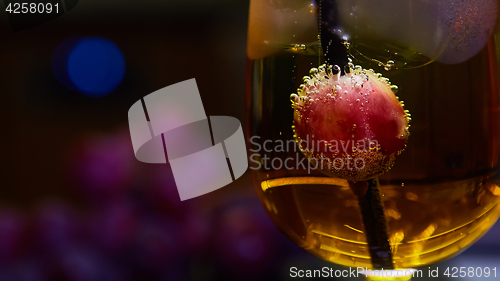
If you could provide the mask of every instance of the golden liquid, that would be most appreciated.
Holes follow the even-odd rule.
[[[355,64],[380,72],[399,88],[398,95],[412,115],[409,141],[406,150],[397,158],[395,166],[379,178],[395,268],[412,268],[440,261],[457,254],[480,238],[494,223],[500,215],[500,193],[498,175],[498,162],[500,143],[500,108],[498,84],[498,49],[493,38],[481,52],[464,63],[451,65],[434,62],[420,68],[384,70],[376,65],[367,65],[354,60]],[[366,236],[357,200],[345,181],[326,177],[319,172],[298,167],[286,169],[277,161],[272,165],[271,159],[280,159],[282,164],[286,158],[302,159],[303,155],[297,150],[273,149],[281,142],[286,144],[292,139],[293,110],[290,105],[290,94],[295,92],[310,68],[318,66],[324,62],[318,44],[284,46],[281,51],[262,59],[248,61],[248,123],[247,132],[250,162],[258,193],[271,219],[291,240],[308,251],[326,260],[346,266],[371,268]],[[266,141],[268,150],[263,149]],[[259,138],[250,140],[254,135]]]
[[[436,262],[457,254],[482,236],[494,223],[500,214],[500,188],[495,184],[489,182],[488,176],[458,181],[429,184],[407,182],[403,185],[382,185],[381,188],[394,264],[396,268],[412,268]],[[318,177],[293,177],[268,180],[261,183],[261,197],[266,209],[277,226],[293,241],[308,251],[328,261],[351,267],[371,267],[370,257],[360,211],[357,199],[344,181],[338,179]]]

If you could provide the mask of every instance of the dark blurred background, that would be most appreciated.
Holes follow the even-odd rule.
[[[0,2],[0,92],[2,97],[0,154],[2,161],[0,168],[0,280],[233,280],[288,280],[291,265],[306,269],[318,269],[325,265],[332,266],[310,255],[287,240],[273,225],[266,215],[254,191],[249,173],[230,185],[204,196],[181,202],[168,165],[143,164],[135,160],[128,130],[127,112],[130,106],[142,97],[156,90],[187,79],[196,78],[207,115],[231,115],[244,122],[245,98],[246,35],[249,0],[191,0],[187,1],[123,0],[82,0],[63,15],[41,24],[17,30]],[[53,74],[51,62],[54,51],[63,40],[74,36],[99,36],[113,41],[123,53],[126,66],[123,81],[113,92],[101,97],[90,97],[64,87]],[[464,254],[446,263],[452,266],[496,266],[500,264],[500,228],[496,228]]]

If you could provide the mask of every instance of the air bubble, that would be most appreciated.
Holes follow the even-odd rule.
[[[344,65],[344,69],[345,73],[348,77],[352,77],[352,72],[354,68],[354,66],[350,61],[345,67]]]
[[[340,67],[338,65],[334,65],[332,69],[332,74],[336,75],[336,74],[340,73]]]
[[[299,98],[297,94],[294,93],[290,95],[290,99],[292,103],[292,105],[296,103],[297,101],[298,103],[298,98]]]
[[[332,72],[333,66],[331,65],[329,65],[327,66],[328,74],[332,74]]]
[[[349,50],[350,48],[350,44],[347,40],[343,40],[341,43],[345,46],[346,50]]]
[[[318,69],[316,68],[311,68],[310,70],[310,74],[313,76],[317,75],[318,73]]]
[[[391,70],[392,66],[393,67],[395,63],[393,60],[389,60],[384,67],[385,70],[387,71]]]

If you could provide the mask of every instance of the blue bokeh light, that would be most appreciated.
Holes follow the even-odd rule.
[[[123,79],[125,71],[125,60],[121,51],[117,45],[108,39],[100,37],[70,37],[61,42],[54,52],[52,59],[52,66],[53,72],[58,81],[64,86],[69,89],[77,91],[85,95],[95,97],[105,96],[117,88]]]

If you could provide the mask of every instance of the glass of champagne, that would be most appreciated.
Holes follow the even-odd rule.
[[[500,148],[499,35],[498,0],[451,1],[395,0],[251,0],[247,48],[247,140],[251,168],[258,194],[270,218],[289,239],[309,252],[325,260],[345,266],[370,270],[391,269],[412,269],[448,259],[458,254],[478,240],[495,222],[500,214],[500,178],[498,161]],[[293,101],[306,76],[323,64],[338,65],[343,69],[350,62],[388,78],[398,89],[397,94],[411,114],[411,126],[406,148],[396,159],[393,168],[378,176],[375,198],[366,206],[355,193],[346,179],[324,174],[308,161],[297,144],[293,129],[294,115]],[[365,270],[366,279],[374,278]],[[412,276],[405,276],[397,280],[405,280]],[[381,280],[394,280],[387,276]]]

